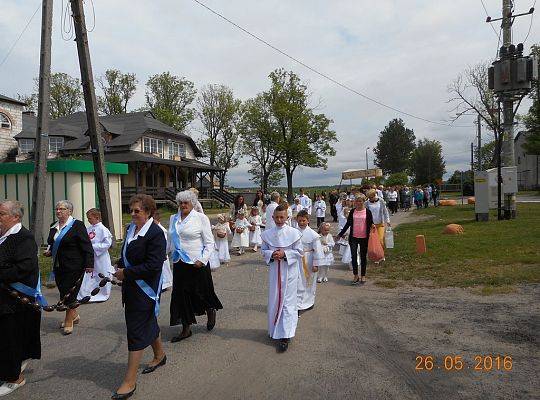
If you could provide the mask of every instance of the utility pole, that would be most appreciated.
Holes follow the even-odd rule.
[[[51,64],[51,40],[53,8],[53,0],[42,0],[42,17],[41,40],[39,82],[38,107],[38,113],[34,156],[35,164],[33,179],[32,200],[30,214],[30,229],[34,234],[35,239],[38,245],[43,244],[43,229],[45,206],[45,198],[47,178],[47,161],[49,142],[48,137],[49,131],[50,109],[50,86]]]
[[[513,125],[514,119],[513,99],[511,94],[506,94],[503,98],[503,120],[502,153],[502,164],[506,167],[510,167],[515,165],[514,145]],[[512,44],[512,26],[513,22],[512,9],[512,0],[503,0],[502,15],[503,46],[508,47]],[[505,193],[504,200],[504,215],[505,219],[516,218],[516,198],[515,193]]]
[[[482,155],[483,157],[482,150],[481,129],[481,117],[479,113],[477,116],[477,170],[480,171],[482,170]]]
[[[475,143],[471,142],[470,145],[471,161],[470,159],[471,174],[474,175],[474,144]]]
[[[366,174],[367,172],[367,171],[369,168],[368,151],[370,148],[371,147],[367,147],[366,150]]]
[[[99,122],[93,77],[84,12],[83,0],[70,0],[74,23],[79,62],[85,103],[88,130],[91,146],[91,150],[94,167],[94,174],[96,182],[99,202],[99,206],[103,219],[103,223],[111,232],[115,237],[109,190],[108,179],[105,167],[103,143],[101,134],[102,130]]]

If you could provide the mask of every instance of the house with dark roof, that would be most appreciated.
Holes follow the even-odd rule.
[[[151,195],[157,200],[174,200],[177,191],[191,187],[196,187],[197,183],[204,182],[211,171],[219,175],[221,169],[198,160],[203,155],[191,136],[180,132],[158,120],[151,112],[134,112],[123,114],[98,117],[101,126],[106,161],[128,164],[128,174],[122,177],[122,185],[123,203],[126,204],[130,196],[136,193],[143,193]],[[49,158],[66,158],[91,159],[91,152],[87,121],[85,112],[77,112],[68,116],[59,118],[50,122],[49,135]],[[17,150],[16,160],[20,161],[33,158],[35,142],[37,118],[32,113],[22,113],[22,129],[13,136]],[[205,198],[207,193],[200,193]]]
[[[17,141],[13,137],[22,130],[22,116],[25,103],[0,94],[0,160],[4,160],[8,158],[8,155],[16,156]]]

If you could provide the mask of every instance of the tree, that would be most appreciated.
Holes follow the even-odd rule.
[[[377,146],[373,149],[376,156],[375,163],[378,167],[382,169],[385,174],[399,173],[409,168],[411,155],[415,147],[415,136],[414,131],[405,127],[402,119],[394,119],[380,132]]]
[[[411,173],[415,184],[421,184],[432,183],[439,179],[441,179],[445,172],[445,162],[442,155],[442,147],[439,141],[426,139],[419,140],[415,150],[413,152],[411,160]]]
[[[540,79],[535,81],[534,90],[531,91],[530,97],[532,98],[533,102],[527,115],[522,118],[529,133],[526,138],[526,141],[524,146],[525,150],[528,154],[533,154],[540,155]],[[540,45],[536,44],[531,47],[531,53],[540,59]]]
[[[465,171],[455,170],[451,177],[447,181],[448,184],[463,185],[463,194],[468,196],[470,195],[474,195],[474,187],[473,172],[470,170]]]
[[[496,167],[496,141],[494,140],[482,145],[481,156],[481,170],[485,170]],[[478,161],[478,149],[476,149],[476,158]]]
[[[335,150],[331,145],[337,141],[335,132],[329,128],[332,121],[323,114],[315,114],[309,104],[309,96],[306,85],[301,82],[299,77],[291,71],[286,71],[282,69],[277,69],[270,74],[271,86],[270,90],[264,94],[271,107],[272,116],[277,123],[279,135],[279,141],[276,145],[281,155],[279,160],[285,171],[287,182],[287,199],[292,202],[293,190],[293,174],[299,166],[327,169],[327,157],[335,155]]]
[[[269,187],[279,185],[284,176],[279,159],[281,155],[278,144],[279,140],[279,133],[277,124],[272,115],[271,105],[263,94],[259,94],[254,99],[250,99],[245,102],[243,117],[239,125],[239,131],[242,137],[242,153],[249,159],[250,169],[247,171],[253,176],[249,179],[256,183],[261,187],[262,191],[266,193]]]
[[[51,77],[50,100],[51,118],[54,119],[70,115],[81,110],[83,103],[83,94],[80,80],[65,73],[56,72],[52,74]]]
[[[385,182],[385,186],[390,186],[407,185],[409,182],[409,178],[407,172],[399,172],[391,175],[387,178]]]
[[[137,80],[135,74],[129,73],[124,74],[118,70],[110,69],[106,71],[104,76],[102,76],[98,79],[98,83],[104,95],[98,97],[98,107],[100,112],[106,115],[113,115],[125,113],[127,112],[127,105],[130,99],[132,98],[136,91],[138,81]]]
[[[17,99],[22,102],[23,102],[27,105],[24,106],[24,111],[37,113],[38,94],[34,93],[30,95],[21,94],[17,94]]]
[[[237,145],[238,141],[237,125],[239,120],[241,107],[241,101],[234,98],[233,90],[223,85],[208,85],[202,89],[201,93],[197,101],[197,114],[204,128],[203,137],[199,142],[200,147],[204,155],[208,158],[211,165],[215,165],[223,169],[223,173],[220,176],[220,187],[223,189],[227,172],[232,168],[238,165],[240,151]],[[212,183],[213,181],[213,172],[210,177]]]
[[[170,72],[165,72],[150,77],[146,85],[146,106],[145,108],[153,112],[157,119],[181,132],[192,122],[195,116],[195,110],[190,107],[196,95],[196,91],[192,82],[182,77],[172,76]]]

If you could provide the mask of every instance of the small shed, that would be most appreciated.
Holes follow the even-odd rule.
[[[56,219],[55,214],[55,203],[60,200],[66,199],[72,202],[74,206],[73,217],[82,221],[87,225],[86,211],[94,207],[99,208],[99,202],[97,194],[97,186],[95,180],[93,162],[82,160],[47,160],[47,187],[45,199],[44,228],[42,234],[42,242],[44,243],[48,235],[49,227]],[[12,163],[0,163],[0,199],[17,200],[23,204],[25,211],[23,225],[29,227],[33,182],[34,162],[14,162]],[[113,218],[114,228],[117,239],[122,239],[124,232],[122,225],[122,208],[121,175],[125,175],[129,172],[127,164],[117,163],[106,163],[106,170],[108,175],[110,196]]]

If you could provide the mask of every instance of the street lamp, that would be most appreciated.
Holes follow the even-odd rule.
[[[368,151],[370,148],[371,147],[367,147],[366,150],[365,155],[366,153],[366,170],[370,169],[369,168],[368,155]]]

